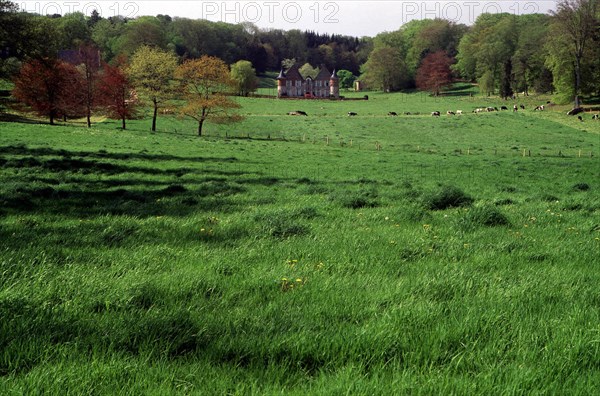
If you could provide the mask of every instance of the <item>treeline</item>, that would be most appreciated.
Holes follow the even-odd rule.
[[[0,0],[0,43],[2,63],[1,73],[5,76],[15,72],[20,66],[20,61],[30,58],[55,57],[59,50],[77,49],[82,44],[93,44],[100,49],[103,59],[109,63],[121,55],[130,56],[141,46],[150,46],[174,52],[181,60],[198,58],[203,55],[216,56],[230,65],[242,59],[250,61],[258,73],[279,69],[283,60],[292,58],[301,63],[309,63],[316,66],[323,64],[330,68],[347,69],[357,75],[369,52],[371,39],[316,33],[312,31],[261,29],[250,23],[233,24],[183,18],[173,18],[168,15],[147,16],[131,19],[120,17],[101,18],[96,11],[89,18],[81,13],[45,16],[19,12],[16,3]]]
[[[130,57],[139,48],[147,46],[168,51],[177,56],[179,62],[207,55],[217,57],[229,65],[241,60],[249,61],[259,74],[298,62],[309,75],[322,64],[339,71],[345,88],[358,76],[370,89],[392,91],[418,87],[437,95],[457,79],[478,83],[483,94],[511,97],[516,93],[554,93],[558,102],[575,101],[578,106],[580,96],[591,96],[600,94],[600,13],[599,0],[559,0],[556,11],[548,15],[481,14],[472,27],[440,19],[411,21],[395,31],[382,33],[373,38],[363,38],[315,33],[310,31],[261,29],[250,23],[233,24],[171,17],[167,15],[129,19],[121,17],[101,18],[95,11],[89,18],[80,13],[46,16],[18,12],[15,2],[0,0],[0,75],[7,76],[17,73],[23,60],[55,57],[59,50],[79,48],[83,44],[91,44],[99,48],[104,61],[111,63],[120,56]]]
[[[557,101],[564,102],[575,100],[578,107],[580,95],[600,95],[600,8],[598,0],[563,0],[558,2],[556,11],[548,15],[542,14],[520,15],[506,14],[481,14],[471,28],[440,19],[409,22],[396,31],[379,34],[373,41],[374,47],[362,69],[362,78],[371,88],[390,91],[416,87],[430,91],[435,94],[458,78],[477,83],[482,93],[488,95],[497,94],[504,98],[512,97],[516,93],[554,93]]]

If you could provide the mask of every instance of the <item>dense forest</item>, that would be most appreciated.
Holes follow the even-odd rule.
[[[144,16],[133,19],[121,17],[101,18],[96,11],[89,16],[78,13],[45,16],[20,12],[15,2],[0,0],[0,74],[4,79],[16,75],[25,61],[36,59],[55,58],[60,50],[79,48],[83,45],[92,45],[98,48],[104,61],[113,65],[118,59],[129,58],[141,47],[148,46],[170,52],[181,62],[207,55],[217,57],[230,65],[242,60],[249,61],[258,74],[278,70],[292,60],[302,65],[317,67],[323,65],[361,78],[371,89],[387,91],[418,88],[440,94],[446,86],[459,79],[478,83],[482,94],[510,97],[516,93],[552,92],[559,102],[578,101],[581,96],[592,96],[600,94],[600,8],[597,0],[562,0],[550,15],[481,14],[471,27],[441,19],[411,21],[394,31],[363,38],[296,30],[261,29],[250,23],[232,24],[174,17],[168,15]]]

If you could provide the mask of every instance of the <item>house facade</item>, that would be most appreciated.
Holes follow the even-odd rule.
[[[286,73],[282,70],[277,78],[278,86],[278,98],[332,98],[339,99],[339,79],[336,74],[336,72],[330,73],[328,69],[322,65],[318,74],[314,79],[310,77],[303,78],[299,70],[299,65],[293,65]]]

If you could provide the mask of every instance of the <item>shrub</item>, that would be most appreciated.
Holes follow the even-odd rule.
[[[344,191],[340,191],[330,196],[331,200],[339,202],[343,207],[353,209],[370,208],[378,206],[377,198],[378,194],[374,189],[368,189],[366,190],[360,190],[352,192]]]
[[[299,219],[308,217],[302,215],[301,211],[295,211],[277,210],[270,212],[257,214],[254,220],[261,222],[263,231],[272,237],[284,239],[290,237],[304,235],[309,232],[309,227],[303,224]]]
[[[576,183],[572,188],[573,190],[578,191],[586,191],[590,190],[590,188],[589,184],[585,183]]]
[[[481,206],[475,207],[466,212],[460,220],[463,226],[470,228],[474,226],[486,226],[490,227],[511,225],[509,219],[498,209],[494,206],[490,205]]]
[[[427,209],[434,210],[442,210],[455,207],[469,206],[474,200],[457,187],[446,185],[435,190],[424,193],[422,197],[422,203]]]

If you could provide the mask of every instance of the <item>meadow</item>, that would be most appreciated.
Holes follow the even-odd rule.
[[[298,395],[481,394],[591,394],[600,387],[600,126],[587,115],[581,123],[556,105],[543,112],[531,111],[548,97],[522,98],[528,110],[472,114],[473,108],[506,105],[501,99],[467,95],[471,87],[461,85],[457,91],[436,99],[423,94],[368,94],[370,100],[316,101],[239,98],[245,121],[229,125],[206,124],[205,136],[197,138],[193,121],[162,115],[153,134],[148,117],[128,122],[128,130],[119,130],[120,122],[97,117],[91,130],[78,120],[53,127],[28,117],[0,123],[0,394],[37,394],[275,394]],[[430,111],[464,110],[461,116],[430,117]],[[286,116],[293,110],[307,111],[308,117]],[[341,93],[352,99],[365,94]]]

